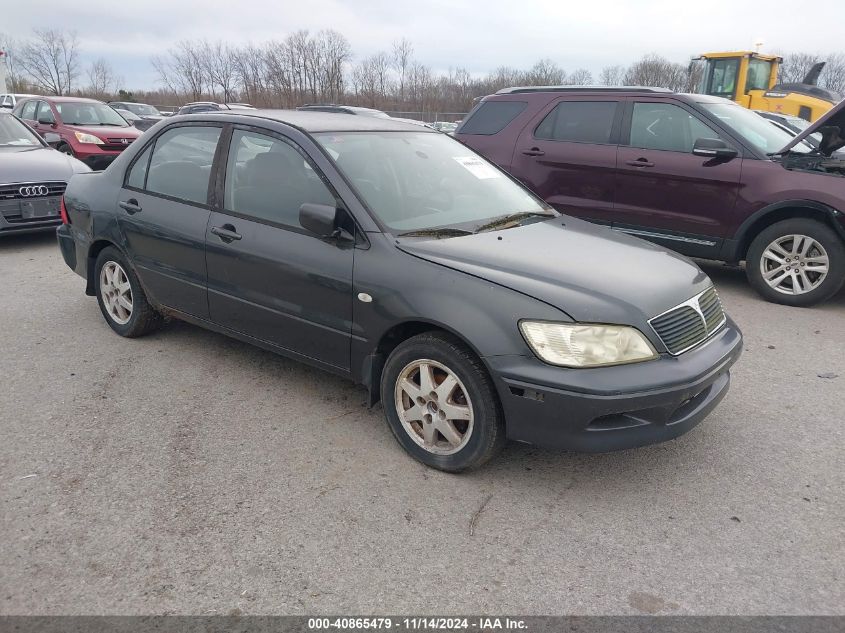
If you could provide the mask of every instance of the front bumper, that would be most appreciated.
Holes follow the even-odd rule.
[[[554,367],[528,356],[498,356],[485,359],[493,372],[505,413],[508,438],[550,448],[592,452],[603,452],[631,448],[665,441],[684,434],[704,419],[727,393],[730,381],[730,368],[740,356],[742,349],[742,334],[729,318],[726,325],[702,346],[676,357],[664,355],[655,361],[595,369],[569,369]]]
[[[0,236],[24,234],[54,230],[56,226],[61,224],[61,218],[42,218],[18,222],[8,222],[0,213]]]

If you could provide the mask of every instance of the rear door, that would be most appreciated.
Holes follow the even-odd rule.
[[[614,228],[645,237],[687,254],[706,257],[717,253],[731,220],[739,189],[742,162],[741,155],[730,159],[716,159],[697,156],[691,152],[697,138],[719,138],[735,146],[735,143],[698,117],[696,113],[679,102],[638,98],[631,99],[626,111],[622,143],[619,148],[616,203]]]
[[[623,103],[619,98],[591,97],[556,99],[523,129],[517,141],[512,158],[513,174],[547,202],[560,211],[602,223],[612,222],[616,182],[617,142]]]
[[[352,320],[352,279],[354,246],[321,240],[299,225],[299,209],[304,202],[338,206],[340,200],[301,147],[285,136],[261,129],[238,126],[233,130],[226,154],[222,201],[211,214],[207,235],[208,291],[211,320],[217,324],[343,370],[349,370]]]
[[[198,122],[168,128],[156,137],[133,161],[127,171],[118,202],[119,223],[126,240],[129,255],[143,284],[157,302],[196,317],[208,319],[208,307],[206,285],[205,234],[211,210],[208,197],[213,189],[211,175],[214,168],[218,142],[223,129],[222,124]]]

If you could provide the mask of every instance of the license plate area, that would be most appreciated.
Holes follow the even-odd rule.
[[[46,199],[28,200],[24,200],[20,201],[20,212],[22,220],[29,220],[58,217],[60,212],[60,202],[58,198],[44,198]]]

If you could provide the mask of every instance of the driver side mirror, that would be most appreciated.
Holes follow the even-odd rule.
[[[299,217],[300,226],[323,239],[332,239],[340,241],[355,241],[354,236],[342,226],[343,215],[345,211],[334,206],[314,203],[306,203],[300,206]]]
[[[737,150],[731,147],[724,141],[720,139],[706,138],[700,138],[695,141],[692,152],[694,155],[711,158],[720,158],[727,159],[736,157],[738,154]]]
[[[38,123],[44,125],[51,125],[51,126],[55,125],[55,120],[51,118],[39,116],[37,120]]]
[[[56,133],[52,132],[47,132],[44,136],[44,140],[52,147],[57,147],[62,140],[60,135]]]

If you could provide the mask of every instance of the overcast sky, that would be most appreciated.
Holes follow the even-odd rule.
[[[416,58],[439,72],[458,66],[481,75],[499,66],[528,67],[536,60],[548,56],[569,72],[582,66],[597,74],[603,66],[629,62],[651,51],[683,63],[692,55],[707,51],[751,48],[756,40],[765,41],[764,51],[836,52],[844,50],[845,0],[822,0],[811,3],[771,0],[765,2],[656,0],[591,0],[573,3],[565,0],[317,0],[145,0],[138,2],[118,0],[41,0],[36,4],[0,0],[0,32],[19,39],[27,36],[33,28],[55,27],[78,31],[84,62],[102,56],[109,60],[128,88],[155,88],[157,79],[148,61],[151,55],[162,52],[179,39],[204,38],[238,44],[282,38],[295,30],[333,28],[347,36],[356,59],[390,48],[391,42],[404,36],[413,42]]]

